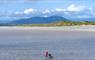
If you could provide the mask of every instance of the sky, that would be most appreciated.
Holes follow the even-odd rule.
[[[52,13],[54,14],[53,12],[58,12],[56,13],[55,14],[57,14],[61,15],[67,17],[71,18],[69,17],[76,18],[87,18],[91,17],[94,18],[95,16],[95,0],[0,0],[0,19],[4,20],[17,19],[27,17],[36,16],[40,16],[40,15],[44,16],[48,16],[52,15]],[[64,14],[61,14],[62,13]]]

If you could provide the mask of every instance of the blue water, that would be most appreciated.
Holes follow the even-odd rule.
[[[47,50],[54,56],[54,60],[94,60],[95,58],[95,32],[80,32],[74,31],[70,32],[62,31],[44,31],[24,30],[26,31],[22,30],[0,30],[0,60],[45,60],[44,56],[44,52]]]

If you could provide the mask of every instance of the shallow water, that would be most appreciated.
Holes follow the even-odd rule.
[[[47,50],[54,56],[54,60],[94,60],[95,58],[95,32],[87,32],[71,31],[49,31],[33,30],[0,30],[0,60],[45,60],[44,56],[44,52]]]

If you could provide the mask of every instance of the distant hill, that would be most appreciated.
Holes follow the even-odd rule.
[[[69,21],[69,20],[63,17],[59,16],[52,16],[48,17],[34,17],[25,19],[21,19],[17,20],[11,22],[11,24],[43,24],[56,22],[61,21]]]

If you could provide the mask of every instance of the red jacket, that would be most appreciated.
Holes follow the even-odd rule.
[[[48,53],[49,54],[47,50],[45,53],[45,57],[48,57]]]

